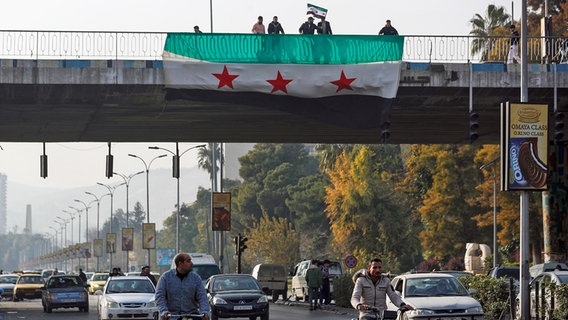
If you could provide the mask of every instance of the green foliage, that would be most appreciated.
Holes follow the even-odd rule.
[[[553,313],[553,319],[558,320],[564,319],[568,319],[568,284],[559,284],[561,285],[556,285],[555,289],[556,295],[556,307]]]
[[[352,274],[348,272],[342,275],[341,277],[334,279],[333,285],[334,291],[333,293],[335,302],[337,306],[347,308],[352,308],[350,301],[352,293],[354,288],[354,284],[352,280]]]
[[[458,278],[467,289],[475,289],[475,293],[472,294],[473,298],[479,301],[483,308],[487,320],[498,319],[502,319],[502,315],[509,313],[509,287],[508,280],[501,278],[496,279],[486,275],[479,275],[475,276],[462,276]]]

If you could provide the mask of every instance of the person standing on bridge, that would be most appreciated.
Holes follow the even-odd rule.
[[[321,21],[319,23],[318,21],[317,28],[318,34],[327,34],[331,35],[332,33],[331,25],[330,24],[326,19],[325,17],[321,17]]]
[[[263,24],[263,17],[259,15],[257,23],[254,24],[252,28],[252,33],[257,34],[266,34],[265,27]]]
[[[521,64],[521,59],[518,54],[518,45],[520,37],[518,31],[517,32],[515,26],[513,23],[510,27],[511,32],[510,41],[510,49],[508,57],[507,63],[510,64],[514,63],[514,59],[517,63]]]
[[[379,31],[379,35],[398,35],[398,33],[396,29],[391,25],[391,20],[386,20],[386,25]]]
[[[268,28],[268,33],[271,34],[285,34],[285,33],[282,26],[278,21],[278,17],[274,15],[273,20],[269,25]]]
[[[305,34],[303,35],[310,34],[314,34],[317,27],[313,22],[314,20],[314,18],[310,16],[307,21],[300,26],[299,30],[300,34]]]
[[[197,33],[202,33],[202,30],[201,32],[198,25],[197,25],[195,26],[194,27],[194,32]]]

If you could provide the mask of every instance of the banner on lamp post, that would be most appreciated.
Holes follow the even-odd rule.
[[[231,194],[228,192],[213,192],[212,197],[212,206],[213,210],[212,215],[212,231],[231,231]]]
[[[116,240],[117,234],[115,233],[107,233],[106,236],[106,252],[110,254],[116,253]]]
[[[93,249],[95,258],[96,257],[101,257],[103,252],[103,240],[101,239],[94,239],[93,244]]]
[[[134,229],[132,228],[122,228],[122,251],[132,251],[133,249],[133,237]]]
[[[512,103],[501,104],[501,159],[505,160],[501,162],[501,187],[502,191],[516,190],[539,191],[547,189],[548,177],[548,104]]]
[[[156,240],[155,239],[155,223],[143,223],[142,226],[143,245],[143,249],[155,249]]]

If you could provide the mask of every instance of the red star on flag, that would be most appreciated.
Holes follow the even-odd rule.
[[[218,89],[224,86],[227,86],[233,89],[233,86],[232,81],[240,75],[230,75],[228,71],[226,65],[225,65],[222,73],[220,74],[216,73],[212,73],[215,77],[219,79]]]
[[[273,93],[279,90],[284,92],[287,93],[287,87],[286,89],[287,84],[293,81],[294,80],[287,80],[282,78],[280,71],[278,71],[277,78],[274,80],[265,80],[268,82],[273,86],[271,93]]]
[[[350,85],[356,78],[346,78],[346,77],[343,70],[342,69],[341,75],[339,80],[333,81],[329,83],[331,83],[337,86],[338,86],[336,93],[344,89],[353,90]]]

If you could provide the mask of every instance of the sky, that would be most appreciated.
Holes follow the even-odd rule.
[[[286,32],[296,34],[300,25],[306,20],[307,1],[293,0],[282,1],[266,0],[173,0],[163,1],[141,0],[5,0],[0,7],[0,30],[79,31],[192,32],[195,24],[204,32],[235,33],[249,33],[258,16],[264,16],[266,25],[271,19],[276,14]],[[315,0],[309,2],[328,9],[328,19],[335,34],[377,34],[388,18],[401,35],[467,35],[471,28],[469,21],[477,12],[483,16],[489,3],[505,7],[509,14],[514,3],[514,18],[519,19],[521,1],[445,0],[416,0],[396,1],[362,0],[349,1],[341,0]],[[49,160],[49,176],[46,180],[39,176],[39,157],[43,152],[42,143],[3,143],[0,136],[0,171],[8,176],[8,181],[26,185],[61,189],[90,186],[104,179],[104,158],[108,151],[107,143],[50,143],[45,146]],[[138,144],[112,143],[112,152],[115,156],[115,171],[127,174],[144,169],[140,160],[128,157],[128,153],[137,154],[147,161],[160,152],[148,149],[149,144],[142,143]],[[182,160],[182,167],[196,167],[196,150],[193,155],[186,155]],[[152,168],[171,168],[171,159],[157,159]],[[172,142],[160,144],[152,144],[173,150],[176,146]],[[184,150],[201,142],[180,144],[180,150]]]

